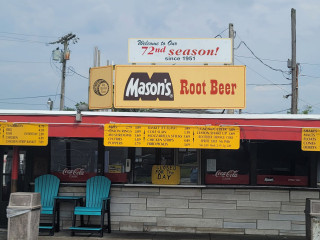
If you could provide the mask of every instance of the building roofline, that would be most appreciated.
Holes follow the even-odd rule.
[[[304,120],[320,120],[320,115],[310,114],[311,115],[299,114],[220,114],[214,113],[210,114],[206,113],[170,113],[148,112],[117,112],[95,111],[81,111],[82,116],[101,116],[124,117],[134,117],[171,118],[187,118],[210,119],[271,119]],[[76,113],[76,111],[60,111],[38,110],[12,110],[0,109],[0,115],[22,115],[39,116],[43,115],[50,116],[74,116]]]

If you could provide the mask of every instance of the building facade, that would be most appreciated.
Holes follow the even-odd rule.
[[[1,193],[0,212],[4,213],[11,193],[12,171],[12,156],[16,150],[19,154],[18,174],[17,191],[33,191],[33,184],[36,177],[47,173],[57,175],[61,181],[59,195],[85,195],[85,180],[96,175],[105,175],[112,181],[111,194],[111,218],[113,230],[128,231],[200,232],[246,234],[305,235],[305,206],[306,198],[319,198],[319,151],[302,151],[302,135],[304,129],[316,129],[320,127],[320,115],[242,115],[208,114],[104,112],[18,111],[0,110],[0,122],[31,124],[46,124],[48,128],[48,146],[23,146],[1,145]],[[157,134],[153,141],[149,140],[149,147],[138,145],[138,139],[142,136],[121,133],[121,142],[116,136],[110,137],[111,128],[105,126],[111,124],[137,126],[166,126],[236,128],[239,134],[237,149],[229,149],[222,146],[210,148],[172,147],[162,142]],[[61,228],[68,228],[71,224],[72,206],[66,203],[61,206]],[[209,130],[201,132],[201,140],[204,144],[212,134]],[[121,143],[128,139],[134,142],[127,146]],[[6,218],[1,218],[0,225],[6,225]],[[228,135],[226,131],[220,135]]]

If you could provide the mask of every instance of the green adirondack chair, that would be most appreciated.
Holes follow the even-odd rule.
[[[46,225],[40,224],[39,226],[39,230],[48,230],[50,231],[50,235],[53,236],[54,234],[55,227],[56,209],[54,196],[55,198],[58,194],[60,181],[59,178],[53,175],[47,174],[48,175],[43,175],[36,178],[35,181],[35,192],[39,192],[41,196],[41,210],[40,214],[43,215],[51,215],[52,217],[52,222],[50,225]]]
[[[111,233],[110,214],[110,199],[109,194],[111,185],[111,181],[107,177],[101,176],[96,176],[87,180],[86,185],[86,193],[85,206],[76,206],[74,210],[72,227],[70,228],[72,237],[73,235],[74,237],[75,231],[82,232],[90,232],[95,231],[100,233],[100,237],[103,237],[103,232],[107,227],[108,233]],[[100,227],[99,225],[95,227],[89,225],[81,226],[76,226],[76,215],[83,216],[85,215],[89,217],[92,216],[100,216]],[[104,224],[104,219],[105,213],[107,213],[108,224],[106,227]]]

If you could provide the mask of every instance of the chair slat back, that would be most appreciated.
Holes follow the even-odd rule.
[[[59,178],[53,175],[48,174],[37,177],[35,180],[35,192],[39,192],[41,196],[41,205],[49,207],[54,206],[54,197],[58,195],[60,180]]]
[[[111,182],[107,177],[101,176],[96,176],[87,180],[86,187],[86,207],[102,208],[103,198],[109,197]]]

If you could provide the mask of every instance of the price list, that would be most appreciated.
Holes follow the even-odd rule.
[[[238,149],[240,145],[240,129],[237,127],[211,127],[170,125],[149,125],[127,124],[105,124],[104,141],[104,146],[139,147],[172,148],[205,148],[228,149]]]
[[[205,126],[203,127],[199,127],[195,129],[195,133],[194,144],[198,147],[196,148],[217,149],[239,149],[240,145],[240,131],[239,127],[221,127]]]
[[[320,129],[310,128],[303,128],[302,131],[301,145],[301,149],[304,151],[320,151]]]
[[[15,123],[0,123],[1,134],[0,145],[35,146],[46,146],[48,143],[48,124],[35,124]]]

